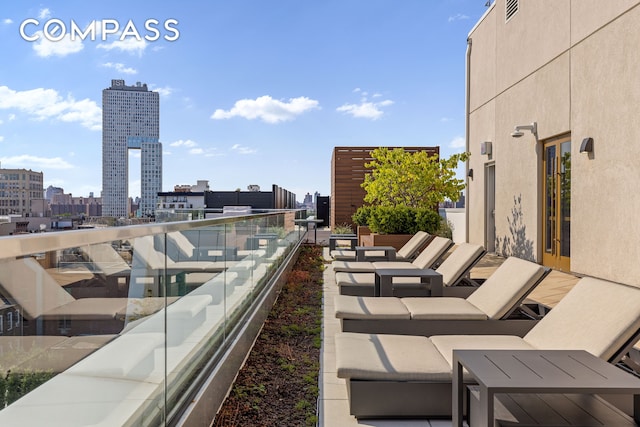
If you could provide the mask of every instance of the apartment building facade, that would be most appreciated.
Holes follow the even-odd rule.
[[[155,211],[158,192],[162,191],[162,145],[159,141],[159,93],[149,90],[147,85],[139,82],[132,86],[127,86],[124,80],[111,80],[111,86],[102,91],[103,122],[102,147],[102,180],[103,216],[127,217],[129,192],[128,185],[128,150],[133,149],[141,150],[141,198],[140,211],[143,216],[152,216]]]
[[[467,150],[472,153],[468,164],[467,209],[468,241],[485,245],[487,250],[532,260],[554,268],[631,284],[640,284],[640,222],[634,218],[640,207],[640,198],[632,191],[640,180],[640,127],[636,124],[640,101],[640,57],[637,53],[637,42],[640,38],[640,2],[636,0],[612,0],[604,3],[593,0],[496,0],[469,34],[467,48]]]
[[[12,215],[29,216],[31,212],[31,208],[32,204],[36,204],[44,199],[43,173],[25,169],[6,169],[0,168],[0,215]]]

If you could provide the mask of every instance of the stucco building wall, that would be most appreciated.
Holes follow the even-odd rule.
[[[640,109],[640,58],[638,43],[640,39],[640,1],[616,0],[605,4],[590,0],[557,0],[519,1],[519,11],[505,22],[505,0],[497,0],[470,34],[471,52],[469,62],[469,150],[472,154],[468,167],[475,172],[468,184],[469,242],[487,244],[485,173],[487,165],[495,166],[495,219],[496,251],[504,255],[516,254],[542,263],[542,154],[544,142],[563,135],[571,136],[571,271],[622,282],[640,284],[640,222],[635,218],[640,206],[640,197],[634,192],[640,181],[640,125],[636,119]],[[514,126],[537,123],[538,139],[529,131],[518,139],[511,137]],[[588,154],[579,152],[581,141],[588,137],[593,138],[594,152]],[[492,155],[480,154],[482,141],[492,141]]]

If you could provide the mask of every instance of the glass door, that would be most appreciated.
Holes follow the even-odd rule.
[[[495,252],[496,246],[495,214],[495,163],[485,165],[485,247],[488,253]]]
[[[543,265],[565,271],[570,271],[570,234],[571,212],[571,146],[570,137],[566,136],[544,143],[543,166],[543,246]]]

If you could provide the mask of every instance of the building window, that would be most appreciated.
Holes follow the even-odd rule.
[[[519,0],[506,0],[505,5],[505,20],[508,21],[514,15],[518,12],[519,8]]]

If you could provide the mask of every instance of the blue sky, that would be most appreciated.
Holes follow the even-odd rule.
[[[244,0],[127,2],[118,0],[95,2],[73,0],[41,2],[6,0],[0,6],[0,163],[2,168],[24,168],[44,172],[44,186],[55,185],[76,196],[101,195],[101,92],[114,79],[124,79],[129,86],[139,81],[160,93],[160,139],[163,144],[164,190],[170,192],[177,183],[195,185],[197,180],[208,180],[212,190],[233,190],[255,184],[269,192],[273,183],[295,193],[300,202],[306,193],[330,195],[330,161],[334,146],[440,146],[443,157],[464,150],[464,77],[467,34],[486,10],[486,0]],[[131,196],[140,195],[139,152],[130,151],[129,178]],[[67,29],[66,38],[50,43],[42,32],[51,19],[60,19]],[[84,31],[95,20],[96,38],[70,40],[72,22]],[[149,19],[157,20],[158,33],[144,29]],[[21,24],[29,18],[23,34],[38,41],[26,41],[20,34]],[[55,31],[55,20],[49,27],[54,38],[65,34]],[[163,28],[165,21],[180,34]],[[106,34],[114,31],[116,21],[122,33]]]

